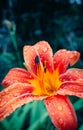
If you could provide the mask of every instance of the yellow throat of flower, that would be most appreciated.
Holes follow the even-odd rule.
[[[46,68],[46,63],[43,64],[45,65],[41,65],[39,62],[37,65],[37,74],[34,79],[29,80],[29,82],[34,88],[33,94],[35,95],[42,96],[50,96],[54,95],[54,94],[60,87],[62,83],[59,78],[59,73],[58,68],[52,72],[48,71]]]

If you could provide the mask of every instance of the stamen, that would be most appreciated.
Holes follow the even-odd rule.
[[[44,61],[43,64],[44,71],[46,74],[46,61]]]
[[[40,61],[40,59],[38,55],[35,57],[35,62],[37,65]]]

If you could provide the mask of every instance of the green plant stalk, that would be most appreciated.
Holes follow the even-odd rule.
[[[22,67],[21,59],[19,54],[18,49],[16,38],[16,27],[14,23],[12,23],[13,25],[13,29],[9,31],[10,33],[11,38],[14,48],[16,52],[17,60],[19,67]]]

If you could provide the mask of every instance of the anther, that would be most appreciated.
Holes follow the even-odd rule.
[[[44,71],[46,74],[46,62],[44,60],[43,65]]]
[[[35,57],[35,62],[37,65],[40,61],[40,59],[38,55]]]
[[[46,73],[46,68],[44,68],[44,72]]]

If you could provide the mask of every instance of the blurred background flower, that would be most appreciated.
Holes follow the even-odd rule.
[[[73,67],[83,68],[83,30],[83,1],[81,0],[41,0],[43,1],[35,0],[0,0],[0,83],[10,68],[17,67],[23,67],[24,69],[23,62],[23,54],[22,56],[23,46],[26,44],[31,45],[41,40],[45,40],[48,41],[53,49],[53,52],[55,52],[59,49],[63,48],[72,50],[76,50],[80,52],[81,54],[79,62]],[[54,126],[52,124],[44,106],[42,101],[40,102],[36,102],[24,105],[24,106],[18,109],[11,115],[2,121],[0,123],[0,130],[55,130]],[[83,100],[79,99],[76,97],[72,97],[70,98],[75,108],[78,120],[78,130],[83,130],[83,121],[82,117],[83,111]],[[0,89],[1,91],[4,87],[0,85]]]

